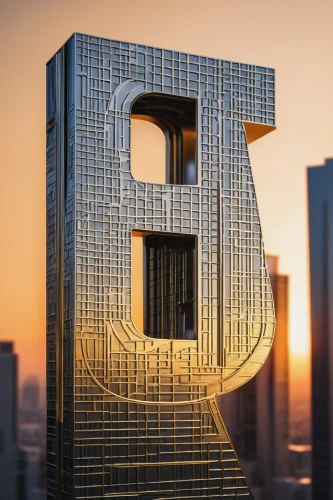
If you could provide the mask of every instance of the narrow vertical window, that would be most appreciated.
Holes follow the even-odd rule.
[[[133,320],[137,327],[147,335],[156,338],[192,340],[196,338],[196,238],[192,236],[187,236],[158,233],[140,233],[133,230],[132,247],[132,308]]]

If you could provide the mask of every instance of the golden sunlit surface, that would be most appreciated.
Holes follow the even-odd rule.
[[[243,122],[246,134],[247,141],[248,145],[260,138],[277,129],[276,128],[275,126],[274,126],[263,124],[254,123],[248,122]]]
[[[96,3],[85,0],[2,0],[0,9],[1,65],[1,175],[0,190],[1,246],[0,337],[4,340],[15,340],[20,359],[20,379],[35,372],[44,384],[45,365],[45,63],[74,31],[226,59],[276,68],[277,130],[250,145],[251,164],[253,169],[266,250],[280,256],[280,272],[291,276],[290,305],[290,349],[293,354],[309,355],[308,265],[305,166],[322,164],[323,158],[333,155],[331,118],[333,114],[333,100],[331,86],[333,71],[331,50],[333,42],[332,20],[333,4],[330,0],[283,0],[273,3],[265,0],[230,2],[211,0],[207,5],[198,0],[171,0],[163,2],[157,0],[131,1],[100,0]]]

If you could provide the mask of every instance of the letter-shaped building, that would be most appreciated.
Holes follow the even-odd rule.
[[[217,407],[217,396],[235,389],[255,375],[268,355],[274,337],[274,309],[262,238],[256,197],[247,145],[275,128],[274,70],[80,34],[74,34],[47,64],[47,450],[47,499],[116,499],[135,500],[253,498]],[[134,119],[150,121],[162,130],[166,143],[165,182],[158,184],[135,179],[131,169],[131,124]],[[137,296],[133,292],[133,238],[142,238],[143,326],[137,326],[132,311]],[[219,403],[223,414],[223,395]]]

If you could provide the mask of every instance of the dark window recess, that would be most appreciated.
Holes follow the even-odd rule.
[[[166,139],[166,184],[191,185],[197,184],[196,145],[196,100],[191,98],[186,98],[161,94],[148,93],[138,97],[133,103],[131,113],[133,117],[151,122],[160,127],[164,134]]]
[[[152,337],[170,339],[196,339],[195,327],[195,313],[196,309],[195,300],[196,291],[195,262],[196,254],[195,237],[188,236],[151,234],[144,238],[146,263],[145,268],[145,307],[146,311],[145,320],[145,334]]]

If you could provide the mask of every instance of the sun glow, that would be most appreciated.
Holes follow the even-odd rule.
[[[294,306],[295,313],[291,316],[290,327],[289,346],[291,354],[296,355],[308,355],[310,348],[310,340],[308,330],[308,326],[307,321],[306,312],[299,314],[296,313],[296,306]],[[289,309],[292,310],[292,305]]]

